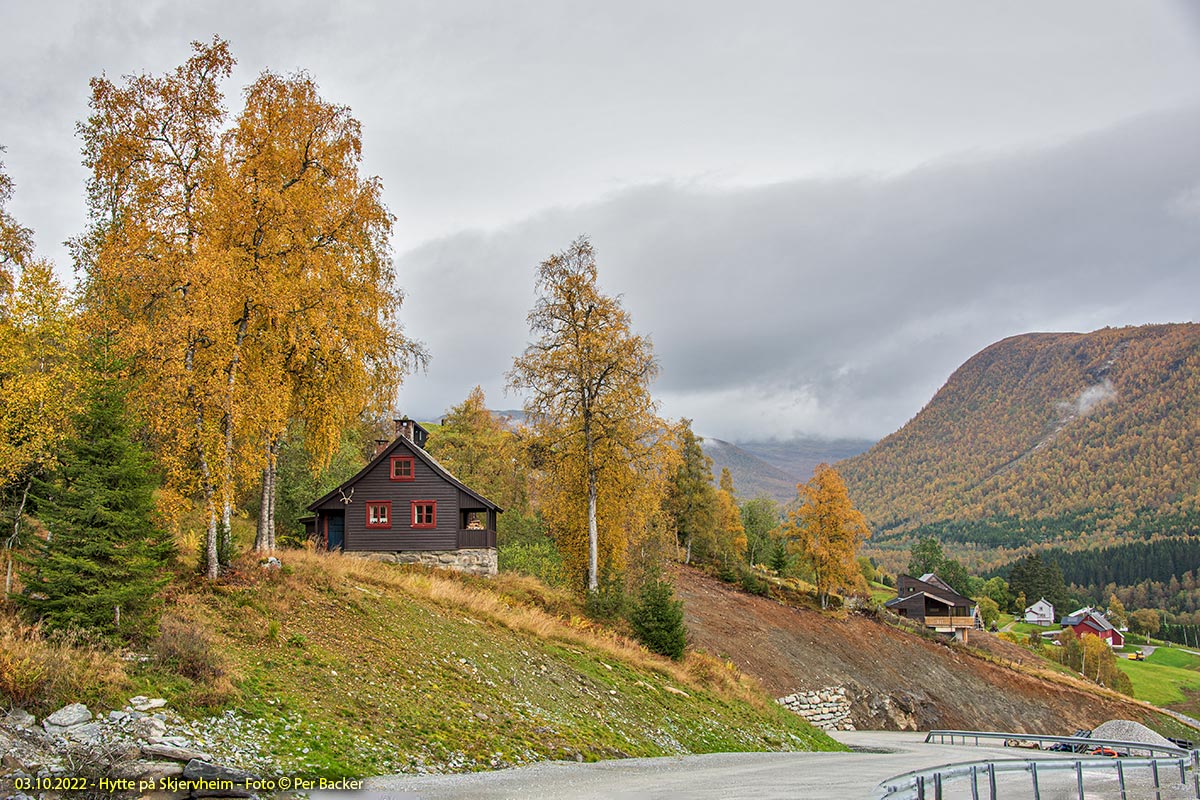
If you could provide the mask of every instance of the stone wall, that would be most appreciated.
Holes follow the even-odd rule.
[[[804,718],[813,725],[824,730],[855,730],[851,717],[851,702],[844,687],[837,686],[819,690],[797,692],[778,699],[778,702]]]
[[[390,563],[413,564],[446,569],[452,569],[476,575],[495,575],[498,571],[497,550],[492,548],[437,551],[364,552],[360,551],[347,551],[346,555],[371,559]]]

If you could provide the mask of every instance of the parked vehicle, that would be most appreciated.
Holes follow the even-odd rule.
[[[1140,661],[1145,661],[1146,656],[1143,650],[1139,650],[1129,654],[1128,658],[1131,660]]]

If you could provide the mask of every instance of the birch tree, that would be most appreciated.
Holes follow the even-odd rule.
[[[525,410],[534,429],[546,476],[543,509],[551,530],[562,550],[569,570],[586,570],[586,589],[597,591],[601,557],[615,570],[623,567],[630,538],[643,535],[651,516],[659,510],[665,485],[661,434],[664,429],[648,387],[658,371],[649,339],[632,332],[630,316],[617,298],[603,293],[597,283],[598,272],[593,247],[586,237],[580,237],[569,248],[542,262],[537,271],[537,300],[527,319],[535,338],[509,371],[510,387],[526,391]]]

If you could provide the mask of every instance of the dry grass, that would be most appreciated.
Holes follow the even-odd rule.
[[[706,690],[728,698],[737,699],[761,708],[770,702],[758,683],[728,662],[702,653],[689,651],[679,663],[652,653],[630,638],[614,632],[582,616],[579,605],[565,592],[547,587],[532,578],[504,575],[485,581],[447,572],[397,566],[360,558],[301,551],[288,551],[283,560],[305,584],[332,588],[340,583],[365,584],[390,589],[449,608],[460,610],[509,629],[547,640],[584,647],[642,670],[655,671],[688,688]]]
[[[120,697],[130,684],[123,662],[109,649],[81,638],[61,635],[47,636],[37,627],[23,624],[11,613],[0,614],[0,701],[11,707],[23,707],[42,712],[73,702],[110,703]]]

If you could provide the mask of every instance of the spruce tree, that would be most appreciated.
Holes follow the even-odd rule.
[[[35,512],[48,534],[22,562],[23,593],[15,598],[27,616],[53,629],[81,628],[96,631],[108,637],[131,638],[145,633],[152,624],[159,591],[166,581],[165,572],[173,547],[169,537],[156,522],[153,495],[157,486],[148,455],[130,435],[123,392],[117,380],[103,376],[87,391],[85,408],[76,419],[74,434],[60,454],[58,467],[44,479],[35,482],[33,492]]]
[[[676,660],[682,658],[686,642],[686,629],[684,624],[682,602],[673,598],[673,587],[669,582],[660,579],[648,581],[642,588],[638,602],[630,613],[630,621],[637,639],[652,651]]]

